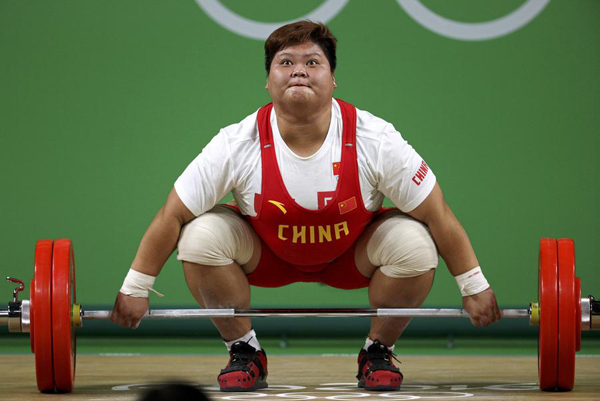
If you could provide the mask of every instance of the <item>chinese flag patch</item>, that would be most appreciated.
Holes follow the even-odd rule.
[[[341,162],[334,162],[333,164],[332,162],[333,170],[333,175],[335,176],[340,174],[341,164]]]
[[[357,204],[356,197],[353,197],[345,201],[341,202],[338,203],[340,214],[344,214],[349,212],[357,208]]]

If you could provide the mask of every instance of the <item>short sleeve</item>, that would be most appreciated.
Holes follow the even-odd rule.
[[[425,161],[391,124],[387,124],[380,143],[376,167],[379,177],[378,190],[394,203],[400,210],[406,213],[412,211],[423,202],[434,188],[437,179]]]
[[[203,214],[214,206],[232,190],[234,179],[233,164],[231,158],[231,151],[225,134],[222,129],[206,146],[198,156],[193,160],[175,182],[175,189],[179,197],[188,209],[197,216]]]

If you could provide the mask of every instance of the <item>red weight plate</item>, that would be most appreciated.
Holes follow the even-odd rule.
[[[540,308],[540,321],[538,335],[538,363],[539,385],[541,390],[548,391],[555,390],[557,385],[557,369],[558,357],[557,353],[558,345],[558,260],[556,239],[544,238],[540,242],[539,273],[538,301]]]
[[[56,392],[72,392],[75,373],[75,360],[76,336],[71,321],[72,307],[75,300],[74,267],[72,242],[68,239],[59,239],[54,242],[52,274],[53,294],[52,308],[54,377]]]
[[[576,333],[576,323],[577,311],[575,263],[574,243],[572,239],[558,239],[558,293],[560,301],[558,307],[558,372],[557,387],[561,390],[572,390],[574,385],[575,373]]]
[[[576,292],[577,302],[576,309],[577,307],[576,326],[576,351],[579,352],[581,348],[582,317],[581,296],[581,282],[580,278],[576,277]]]
[[[32,307],[30,312],[32,341],[32,349],[34,350],[35,358],[37,386],[40,392],[54,392],[53,360],[52,337],[52,264],[53,240],[39,240],[36,245],[34,277],[31,296]]]
[[[35,302],[34,303],[35,295],[35,280],[31,280],[30,285],[30,344],[31,352],[35,354],[34,341],[34,324],[35,308],[34,310]]]

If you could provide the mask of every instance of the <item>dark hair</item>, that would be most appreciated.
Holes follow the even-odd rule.
[[[316,23],[309,20],[303,20],[285,25],[272,32],[265,42],[265,67],[268,75],[270,71],[271,63],[276,53],[285,48],[308,42],[312,42],[320,46],[328,60],[331,67],[331,71],[334,72],[336,67],[336,48],[337,40],[327,26],[322,23]]]

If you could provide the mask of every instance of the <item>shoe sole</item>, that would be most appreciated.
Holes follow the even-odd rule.
[[[398,391],[402,388],[399,387],[387,386],[377,386],[373,387],[361,387],[364,389],[368,391]]]
[[[252,387],[245,388],[243,387],[236,387],[220,388],[221,393],[222,392],[251,392],[256,390],[259,389],[267,388],[268,386],[267,382],[265,381],[257,381],[255,385]]]
[[[365,385],[363,380],[362,380],[358,383],[358,387],[362,388],[368,391],[399,391],[401,388],[401,386],[396,387],[392,386],[385,386],[385,385],[369,387]]]

